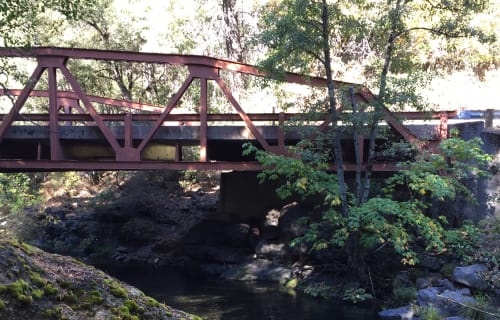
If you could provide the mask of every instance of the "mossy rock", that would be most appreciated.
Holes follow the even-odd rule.
[[[150,297],[146,296],[136,289],[107,275],[101,271],[64,256],[48,254],[34,247],[25,247],[17,243],[13,244],[0,239],[0,319],[92,319],[99,315],[106,315],[106,319],[133,320],[199,319],[194,316],[184,312],[170,308]],[[12,278],[6,277],[10,271]]]

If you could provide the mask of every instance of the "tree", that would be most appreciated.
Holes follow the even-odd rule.
[[[422,67],[412,60],[414,38],[426,34],[420,41],[438,37],[447,39],[474,38],[484,41],[492,39],[488,34],[471,26],[471,19],[478,13],[486,9],[487,1],[450,2],[446,1],[358,1],[342,2],[298,0],[271,1],[263,18],[264,31],[261,38],[269,49],[268,56],[262,63],[263,68],[276,74],[285,70],[325,76],[327,84],[324,100],[320,102],[331,115],[330,139],[332,155],[336,168],[336,176],[326,172],[329,151],[324,151],[318,156],[316,142],[302,142],[293,151],[298,157],[286,158],[268,154],[249,146],[245,152],[256,152],[257,159],[268,168],[261,174],[262,178],[274,179],[283,175],[288,182],[277,191],[284,197],[294,193],[304,196],[321,195],[323,199],[323,222],[311,224],[309,231],[302,240],[314,243],[313,248],[323,248],[330,244],[336,244],[346,248],[350,265],[361,275],[365,273],[364,258],[369,250],[382,243],[391,243],[395,250],[403,256],[403,262],[413,264],[417,261],[410,247],[411,232],[419,234],[428,241],[429,249],[443,249],[443,230],[441,224],[425,215],[425,205],[423,199],[416,201],[399,201],[388,195],[374,194],[371,187],[372,167],[375,156],[375,143],[383,110],[388,106],[407,105],[411,102],[417,101],[415,87],[409,87],[402,77],[413,75]],[[345,180],[342,149],[340,138],[343,127],[337,126],[340,120],[348,124],[355,137],[362,133],[368,136],[369,144],[364,180],[362,176],[360,156],[356,156],[356,183],[355,192],[350,191]],[[437,174],[442,170],[448,172],[438,154],[420,158],[422,167],[418,173],[405,175],[409,185],[421,185],[421,192],[440,199],[450,199],[458,190],[447,184]],[[351,62],[365,65],[366,82],[375,83],[379,93],[371,105],[360,105],[345,88],[334,87],[333,75],[341,73],[333,69],[348,66]],[[398,178],[388,181],[387,190],[391,190]],[[439,193],[434,182],[447,190],[445,194]],[[343,100],[350,102],[342,104],[342,112],[338,110],[338,103]],[[410,88],[409,92],[404,92],[401,88]],[[426,177],[422,182],[416,178]],[[404,176],[403,170],[397,177]],[[412,224],[418,227],[412,231]],[[325,230],[325,221],[329,226]]]
[[[95,0],[47,0],[43,1],[39,0],[35,1],[27,0],[4,0],[0,5],[0,36],[3,41],[3,46],[18,46],[20,45],[27,46],[31,45],[36,38],[36,32],[34,32],[39,24],[44,13],[49,12],[56,12],[68,19],[73,20],[81,17],[82,11],[85,7],[94,5]]]

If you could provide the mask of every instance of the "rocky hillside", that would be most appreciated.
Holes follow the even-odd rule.
[[[13,240],[0,240],[0,319],[20,320],[33,319],[112,319],[120,320],[149,319],[199,319],[199,317],[173,309],[147,296],[139,290],[115,279],[92,267],[83,264],[73,258],[47,253],[41,250]]]

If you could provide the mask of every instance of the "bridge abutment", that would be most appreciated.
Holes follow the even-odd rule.
[[[473,122],[453,124],[450,127],[455,127],[459,130],[461,138],[467,140],[476,137],[481,137],[484,143],[483,147],[486,152],[494,157],[488,168],[491,174],[491,178],[481,178],[476,181],[465,182],[476,198],[477,204],[468,201],[464,196],[458,195],[452,204],[435,203],[432,210],[438,214],[443,214],[457,221],[468,219],[475,221],[488,217],[500,217],[500,129],[484,129],[484,121],[475,121]],[[265,181],[262,185],[257,177],[258,172],[252,171],[233,171],[221,173],[221,187],[219,205],[220,219],[238,219],[242,220],[263,219],[268,211],[272,209],[279,209],[294,200],[290,199],[283,200],[278,197],[275,190],[279,185],[279,181]],[[383,180],[389,173],[376,173],[376,179]]]

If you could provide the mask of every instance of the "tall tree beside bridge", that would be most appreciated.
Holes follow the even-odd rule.
[[[310,243],[313,248],[320,249],[333,245],[344,247],[349,258],[348,264],[362,275],[366,274],[365,257],[378,247],[389,243],[402,257],[402,262],[412,264],[418,261],[411,246],[415,233],[427,241],[429,250],[442,250],[445,245],[445,233],[439,221],[431,219],[424,214],[426,207],[424,194],[440,200],[452,199],[457,191],[468,192],[448,178],[460,174],[440,156],[432,155],[432,161],[422,155],[412,160],[422,164],[403,170],[388,182],[387,190],[404,185],[413,196],[407,201],[401,202],[393,199],[391,193],[373,192],[371,185],[371,168],[375,155],[375,140],[383,108],[413,106],[422,109],[415,79],[422,78],[420,71],[430,69],[415,58],[415,54],[424,54],[430,42],[445,39],[476,39],[483,42],[492,41],[493,37],[472,24],[472,20],[488,8],[488,2],[483,0],[450,2],[446,1],[354,1],[344,2],[300,0],[270,1],[264,9],[262,41],[269,47],[268,57],[262,62],[263,68],[276,74],[283,71],[297,71],[309,74],[314,73],[328,78],[323,100],[316,103],[331,113],[332,126],[328,138],[332,141],[330,149],[318,148],[318,139],[301,143],[293,150],[303,161],[271,155],[250,147],[245,152],[256,152],[258,160],[269,168],[260,175],[262,179],[274,179],[283,175],[288,182],[277,190],[283,198],[295,193],[304,197],[319,195],[323,197],[323,221],[311,223],[305,236],[298,240]],[[357,155],[356,187],[351,192],[345,181],[340,137],[341,129],[336,124],[340,121],[349,124],[355,135],[365,134],[369,141],[369,150],[363,180],[360,159]],[[346,88],[335,88],[333,77],[346,75],[345,70],[358,64],[364,67],[355,69],[364,74],[364,83],[370,83],[379,90],[377,99],[371,105],[363,105],[351,98]],[[326,172],[331,149],[337,172],[334,176]],[[447,151],[462,149],[464,141],[453,139],[446,143],[456,144]],[[477,159],[481,164],[487,159],[476,144],[469,147],[478,151]],[[473,176],[485,173],[480,170],[476,171],[466,166],[465,172]],[[440,170],[449,174],[446,178],[439,175]],[[453,154],[456,159],[462,159],[464,155]],[[341,101],[343,110],[338,110]]]

